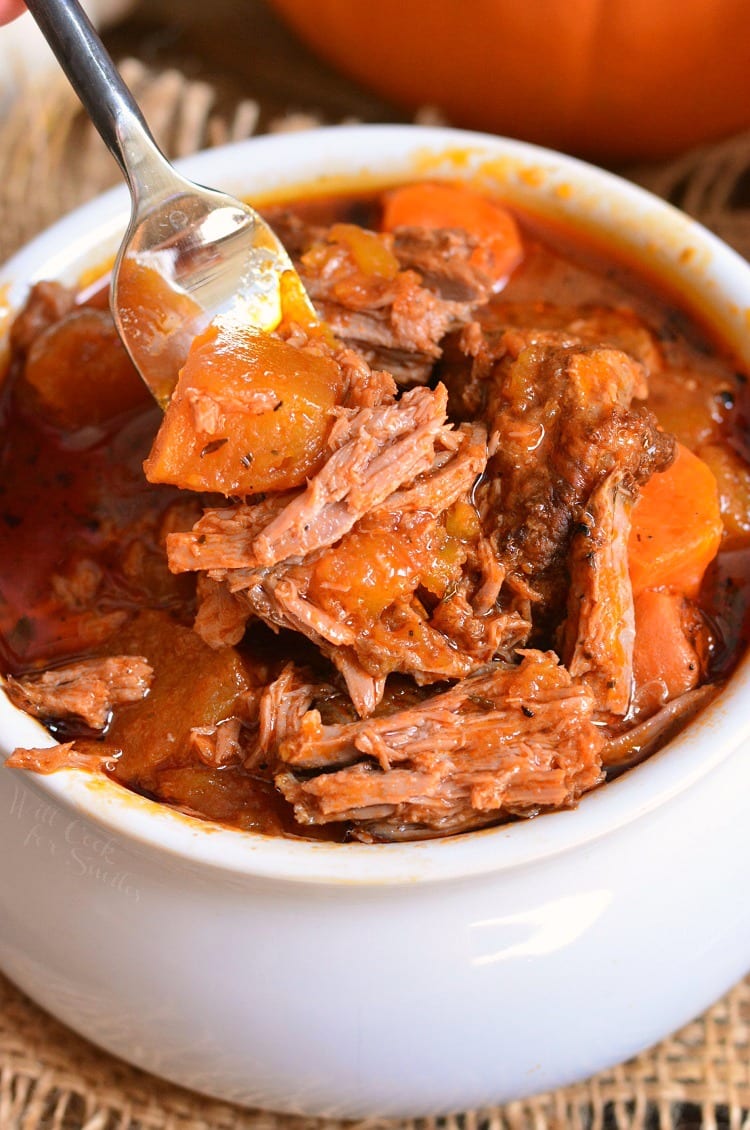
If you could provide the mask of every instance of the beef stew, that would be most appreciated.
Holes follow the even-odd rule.
[[[43,771],[81,764],[190,814],[265,833],[379,842],[453,834],[566,806],[661,746],[719,692],[744,646],[750,534],[746,377],[726,350],[654,280],[640,278],[607,250],[458,185],[411,185],[381,193],[296,202],[267,209],[321,315],[321,326],[300,324],[291,311],[272,337],[217,323],[195,342],[165,416],[152,404],[112,330],[102,291],[84,299],[52,283],[37,284],[12,330],[12,361],[4,388],[0,530],[0,650],[11,700],[43,720],[61,744],[50,750],[16,751],[8,764]]]

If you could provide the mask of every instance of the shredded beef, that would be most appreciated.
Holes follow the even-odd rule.
[[[269,498],[260,504],[208,511],[189,534],[172,534],[167,540],[170,567],[175,573],[186,569],[228,569],[269,567],[294,556],[302,557],[339,540],[365,513],[380,506],[394,491],[432,466],[438,441],[453,446],[445,420],[446,391],[416,388],[391,405],[359,409],[345,419],[345,427],[337,432],[338,445],[320,472],[311,479],[304,491]]]
[[[271,520],[280,513],[296,495],[294,491],[270,496],[258,503],[241,503],[219,508],[207,508],[191,530],[172,533],[167,536],[166,543],[169,567],[175,573],[203,570],[226,570],[252,567],[257,561],[254,548],[255,539]]]
[[[229,591],[228,586],[211,579],[207,574],[199,574],[197,587],[198,607],[193,628],[210,647],[217,649],[227,646],[233,646],[240,642],[245,632],[247,621],[251,612],[245,601]]]
[[[7,693],[14,704],[34,716],[45,719],[78,719],[93,729],[103,729],[107,724],[112,708],[117,704],[137,701],[147,695],[152,676],[152,669],[142,656],[115,656],[104,658],[87,660],[46,671],[42,674],[7,679]]]
[[[277,678],[264,689],[259,699],[257,723],[257,736],[250,752],[246,754],[246,767],[251,768],[260,762],[273,756],[280,743],[297,731],[302,718],[323,688],[316,685],[292,664],[288,663]]]
[[[277,218],[279,234],[293,257],[303,282],[320,315],[339,338],[376,367],[387,370],[403,384],[427,383],[442,350],[441,343],[448,334],[469,323],[477,306],[486,303],[491,293],[488,281],[470,260],[477,242],[465,232],[403,228],[397,234],[361,232],[353,242],[351,225],[335,225],[329,230],[316,225],[307,226],[294,216]]]
[[[451,447],[450,428],[445,425],[446,393],[441,385],[434,391],[418,388],[408,391],[394,405],[376,409],[363,409],[348,421],[348,436],[308,486],[255,540],[255,550],[259,563],[269,567],[293,555],[302,556],[338,540],[367,512],[376,509],[398,488],[432,466],[437,443]]]
[[[386,687],[386,675],[373,675],[363,669],[355,652],[350,649],[341,648],[330,654],[331,661],[344,680],[348,694],[359,717],[368,717],[373,713],[382,701]]]
[[[277,785],[295,808],[295,816],[301,824],[354,819],[359,835],[375,834],[378,838],[402,838],[420,831],[426,835],[454,832],[503,815],[526,814],[574,803],[578,796],[601,779],[600,751],[604,741],[592,722],[593,698],[584,686],[574,682],[552,653],[525,652],[519,666],[496,665],[409,709],[347,725],[324,725],[314,710],[302,719],[297,735],[281,744]]]
[[[570,559],[570,589],[568,599],[568,617],[563,629],[562,655],[571,676],[580,678],[590,686],[600,711],[623,715],[629,710],[633,685],[633,653],[635,637],[635,624],[632,589],[629,575],[627,550],[632,499],[618,472],[612,472],[594,491],[572,541]]]
[[[413,389],[394,404],[342,417],[334,442],[340,444],[306,490],[259,503],[207,511],[189,534],[176,534],[167,541],[172,569],[207,569],[210,583],[201,583],[197,630],[212,646],[238,640],[250,615],[262,620],[274,630],[290,629],[308,637],[341,672],[358,713],[368,716],[381,700],[388,674],[410,674],[419,684],[462,678],[499,655],[507,658],[528,636],[528,622],[519,614],[493,607],[500,577],[484,538],[470,542],[450,541],[444,522],[449,508],[459,501],[474,515],[469,496],[486,463],[486,437],[479,424],[447,432],[443,424],[445,392]],[[370,579],[358,577],[358,562],[374,555],[383,561],[382,571],[374,561]],[[442,546],[454,556],[441,575],[434,556]]]
[[[188,738],[188,750],[196,756],[205,765],[216,768],[240,761],[242,754],[240,739],[241,720],[235,716],[221,722],[214,726],[195,727],[190,730]]]
[[[369,714],[381,699],[386,676],[395,672],[412,675],[419,684],[454,678],[460,678],[481,666],[496,654],[509,655],[515,645],[525,640],[529,625],[517,614],[499,612],[479,620],[466,605],[454,620],[446,610],[431,621],[409,601],[395,602],[369,621],[363,619],[356,630],[348,623],[344,606],[323,608],[301,592],[283,570],[280,577],[272,572],[229,578],[229,585],[248,585],[241,592],[253,613],[273,628],[297,631],[306,636],[331,660],[344,677],[351,698],[361,716]]]
[[[436,455],[429,469],[418,475],[410,485],[391,494],[379,509],[393,512],[404,513],[422,510],[435,516],[446,510],[463,496],[469,494],[486,467],[487,459],[487,438],[485,428],[480,424],[460,426],[455,432],[456,442]],[[445,442],[447,435],[443,433],[440,441]]]
[[[51,588],[56,598],[67,608],[78,611],[91,607],[94,598],[100,587],[103,575],[103,571],[96,561],[86,558],[80,558],[73,561],[65,571],[53,575],[50,580]]]
[[[76,768],[99,772],[106,764],[112,751],[99,748],[91,748],[91,743],[70,741],[47,747],[31,748],[16,748],[5,762],[5,767],[23,769],[46,775],[65,769]]]

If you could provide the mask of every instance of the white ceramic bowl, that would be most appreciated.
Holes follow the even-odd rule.
[[[0,967],[48,1011],[100,1045],[157,1074],[226,1099],[280,1110],[345,1116],[426,1114],[471,1108],[557,1087],[625,1059],[687,1021],[728,989],[750,966],[750,719],[746,662],[717,702],[666,749],[629,774],[583,799],[579,809],[444,841],[376,846],[309,843],[245,834],[186,818],[82,772],[67,771],[45,778],[0,769]],[[506,140],[452,131],[394,127],[354,127],[267,138],[200,155],[183,166],[195,178],[244,195],[264,195],[297,185],[318,190],[428,176],[480,176],[512,200],[611,236],[636,257],[680,285],[741,350],[750,300],[750,267],[696,224],[626,183],[567,158]],[[30,280],[51,277],[72,281],[113,250],[127,218],[126,197],[118,191],[88,205],[36,240],[1,272],[11,307],[19,307]],[[45,740],[38,724],[0,700],[2,750]]]

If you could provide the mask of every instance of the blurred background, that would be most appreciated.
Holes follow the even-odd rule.
[[[750,4],[743,0],[381,0],[127,0],[85,0],[117,59],[129,55],[158,70],[174,65],[190,78],[211,83],[216,92],[218,110],[229,113],[241,98],[258,101],[260,130],[284,114],[311,113],[327,123],[353,118],[365,121],[412,120],[415,114],[534,141],[612,165],[673,157],[700,143],[719,139],[750,127]],[[3,41],[20,32],[0,30],[0,55]]]
[[[316,113],[325,122],[335,123],[346,117],[356,117],[364,121],[409,120],[410,115],[338,73],[334,68],[321,60],[287,27],[268,0],[140,0],[127,18],[105,33],[105,42],[117,58],[131,54],[156,70],[175,65],[190,78],[210,82],[217,91],[219,109],[228,114],[240,99],[251,98],[259,101],[259,129],[266,129],[272,121],[290,113]],[[372,7],[367,1],[355,0],[364,10]]]
[[[226,87],[227,96],[255,96],[269,114],[312,108],[329,120],[354,115],[365,120],[394,120],[432,105],[454,124],[512,135],[609,162],[660,159],[750,126],[750,4],[743,0],[465,0],[216,0],[209,4],[188,0],[150,0],[139,5],[112,46],[163,63],[171,59]],[[312,51],[281,23],[280,15]]]
[[[340,75],[301,43],[266,0],[132,0],[82,0],[116,61],[134,57],[155,73],[174,67],[190,80],[209,83],[215,93],[215,112],[230,116],[240,100],[257,99],[259,113],[258,130],[265,130],[274,119],[296,112],[315,112],[323,121],[334,122],[353,116],[363,120],[409,120],[410,115]],[[29,15],[0,30],[0,108],[7,112],[13,100],[33,88],[41,89],[48,79],[56,75],[57,66]]]

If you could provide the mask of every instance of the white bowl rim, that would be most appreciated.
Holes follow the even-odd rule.
[[[110,780],[78,770],[66,770],[44,777],[29,773],[24,779],[43,797],[57,800],[114,833],[175,861],[198,864],[252,878],[345,885],[376,885],[453,880],[528,865],[603,837],[659,808],[699,782],[750,738],[750,713],[741,708],[750,671],[750,657],[745,657],[718,698],[665,748],[643,764],[583,798],[577,808],[448,838],[398,844],[343,844],[261,835],[199,820],[132,793]],[[222,187],[247,194],[249,189],[229,184],[235,161],[245,187],[254,157],[271,162],[276,154],[295,147],[295,164],[313,163],[332,140],[336,150],[377,156],[379,168],[384,150],[406,178],[405,160],[416,148],[438,152],[464,146],[490,157],[506,156],[524,166],[542,168],[569,181],[581,183],[639,211],[645,209],[706,253],[721,277],[718,285],[722,299],[750,306],[750,266],[706,229],[637,186],[573,158],[511,139],[439,127],[397,126],[337,126],[291,135],[269,135],[202,152],[177,164],[189,176],[211,182],[217,166]],[[0,271],[0,289],[8,285],[11,304],[19,304],[19,289],[43,277],[56,277],[80,248],[89,249],[126,228],[129,209],[125,186],[113,189],[65,217],[24,247]],[[0,693],[0,733],[13,732],[13,742],[0,742],[0,759],[15,746],[51,744],[52,738],[37,722],[15,709]],[[282,181],[290,186],[305,180],[298,174]]]

